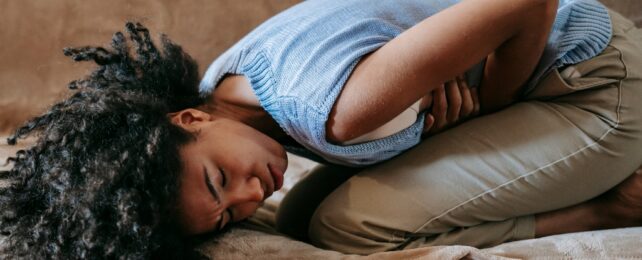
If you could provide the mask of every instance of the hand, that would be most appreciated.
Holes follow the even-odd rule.
[[[479,114],[480,108],[477,87],[470,88],[465,80],[460,76],[454,80],[444,83],[443,85],[424,97],[422,101],[422,108],[430,107],[425,117],[423,133],[423,137],[433,135],[463,122],[470,118]]]

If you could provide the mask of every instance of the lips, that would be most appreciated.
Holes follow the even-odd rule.
[[[270,188],[268,184],[264,181],[261,181],[261,187],[263,191],[263,196],[262,200],[264,201],[271,196],[274,191],[275,190],[270,190]]]
[[[278,168],[272,165],[273,164],[268,164],[268,167],[270,171],[270,173],[273,179],[274,187],[274,191],[276,191],[282,188],[284,180],[284,172]]]

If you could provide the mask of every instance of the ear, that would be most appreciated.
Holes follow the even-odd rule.
[[[201,128],[202,124],[211,121],[212,118],[210,114],[204,112],[193,108],[189,108],[180,111],[168,114],[172,123],[183,128],[188,131],[195,131]]]

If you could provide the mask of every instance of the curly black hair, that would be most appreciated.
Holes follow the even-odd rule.
[[[187,254],[195,253],[189,240],[182,236],[173,213],[182,165],[178,152],[181,146],[195,139],[193,135],[170,122],[168,113],[203,104],[198,92],[198,72],[196,63],[180,46],[171,42],[165,35],[161,36],[162,50],[156,48],[147,29],[140,24],[126,23],[126,31],[130,40],[121,32],[114,33],[110,50],[100,47],[64,48],[64,54],[76,61],[93,61],[99,66],[89,75],[68,85],[75,93],[62,101],[53,105],[47,112],[30,120],[8,139],[8,143],[14,145],[19,139],[37,135],[35,146],[18,151],[8,162],[13,164],[11,169],[0,173],[0,179],[9,182],[9,186],[0,188],[0,231],[7,236],[0,252],[0,258],[56,259],[99,258],[137,259],[142,258],[185,258]],[[129,42],[133,42],[135,52],[130,52]]]

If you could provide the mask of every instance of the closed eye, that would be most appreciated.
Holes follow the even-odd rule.
[[[224,187],[226,185],[227,181],[226,175],[222,168],[219,169],[221,176],[221,186]]]
[[[213,184],[209,176],[207,169],[204,167],[203,168],[204,176],[205,180],[205,183],[209,191],[217,202],[218,203],[220,204],[220,197]]]

